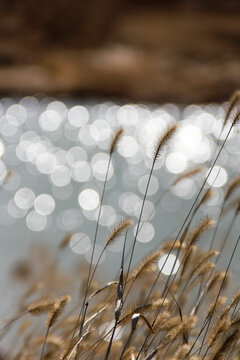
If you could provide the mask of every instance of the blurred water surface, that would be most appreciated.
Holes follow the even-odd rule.
[[[152,161],[152,156],[155,142],[167,126],[175,121],[179,123],[179,129],[173,141],[157,162],[152,177],[142,218],[143,222],[138,238],[135,261],[162,242],[166,236],[173,236],[184,218],[202,182],[216,151],[216,144],[220,135],[221,142],[225,138],[228,128],[221,133],[224,110],[224,104],[178,106],[173,104],[156,105],[138,104],[122,104],[106,101],[56,100],[47,98],[26,97],[21,99],[5,98],[0,100],[0,182],[1,186],[0,199],[1,249],[0,256],[1,272],[0,283],[5,295],[1,308],[2,315],[9,303],[16,303],[15,291],[8,277],[9,270],[28,253],[30,247],[37,242],[47,243],[50,249],[55,249],[63,237],[69,232],[73,233],[69,246],[73,254],[66,256],[65,262],[90,260],[91,248],[103,185],[108,162],[108,148],[114,133],[120,126],[126,129],[111,162],[101,217],[95,260],[102,249],[108,232],[122,217],[131,217],[134,221],[138,218]],[[229,179],[240,170],[240,135],[238,129],[234,128],[208,181],[214,188],[214,195],[206,204],[200,214],[217,216],[223,196],[223,189]],[[118,253],[122,250],[122,239],[108,249],[102,258],[101,270],[105,268],[105,277],[110,276],[107,271],[119,257]],[[197,166],[202,166],[203,170],[198,174],[180,181],[176,186],[171,186],[176,178],[184,171]],[[233,273],[237,266],[237,254],[233,266]],[[133,236],[135,227],[130,231]]]

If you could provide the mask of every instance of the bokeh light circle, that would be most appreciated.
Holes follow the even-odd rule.
[[[182,154],[177,152],[172,152],[166,156],[166,161],[165,163],[168,171],[174,174],[178,174],[182,172],[186,169],[187,163],[186,157]]]
[[[79,254],[84,254],[88,252],[91,246],[91,242],[89,236],[84,233],[77,233],[73,234],[69,243],[69,246],[74,253]]]
[[[97,208],[99,204],[100,201],[99,196],[96,190],[89,188],[80,192],[78,199],[79,205],[85,210],[93,210]]]
[[[55,207],[55,201],[53,197],[51,195],[47,194],[39,194],[41,195],[37,196],[34,202],[34,207],[36,212],[41,215],[48,215],[52,213],[54,211]]]
[[[70,169],[67,167],[63,165],[59,165],[54,168],[50,176],[51,178],[52,183],[56,186],[61,187],[65,186],[69,184],[71,180],[71,176]]]
[[[33,191],[31,189],[27,188],[21,188],[15,193],[15,197],[14,197],[16,205],[20,208],[22,209],[26,209],[26,210],[32,207],[34,203],[35,195]]]
[[[49,132],[52,132],[57,130],[60,126],[62,122],[62,119],[60,114],[55,110],[47,110],[41,114],[39,120],[39,124],[42,130]]]
[[[178,270],[180,264],[178,258],[176,261],[176,257],[174,254],[170,254],[170,255],[165,254],[159,259],[158,264],[159,271],[160,271],[165,275],[175,274]]]
[[[222,187],[226,183],[228,179],[228,175],[226,171],[223,167],[219,166],[216,165],[212,170],[207,180],[208,184],[216,188]]]
[[[42,231],[46,228],[47,224],[47,217],[39,214],[34,210],[33,210],[27,215],[26,220],[26,224],[28,228],[32,231],[39,232],[37,231]]]
[[[155,232],[154,228],[152,224],[148,222],[141,222],[139,228],[137,236],[137,241],[143,243],[147,243],[151,241],[153,239]],[[137,225],[134,228],[134,235],[136,235]]]
[[[74,163],[72,167],[71,174],[73,179],[78,182],[86,182],[90,180],[92,176],[92,171],[91,167],[87,161],[78,161]]]
[[[71,108],[68,113],[68,119],[70,124],[75,127],[80,127],[86,125],[89,119],[89,114],[87,109],[83,106],[80,106],[78,105]]]
[[[118,153],[124,157],[128,158],[132,157],[136,155],[139,149],[139,145],[135,138],[131,136],[123,136],[121,139],[121,140],[118,145]]]

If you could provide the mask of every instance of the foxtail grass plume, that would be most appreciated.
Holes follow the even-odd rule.
[[[109,150],[109,151],[111,155],[114,151],[115,152],[117,145],[124,132],[123,128],[119,128],[115,133],[112,139]]]
[[[158,260],[161,255],[163,255],[163,249],[155,251],[154,252],[149,254],[140,261],[131,272],[128,279],[129,281],[131,280],[135,280],[143,276],[150,271],[153,270],[153,266],[156,261]]]
[[[207,189],[200,202],[199,203],[198,208],[203,205],[210,199],[212,198],[214,194],[214,190],[210,188],[208,189]]]
[[[121,236],[123,232],[129,228],[133,223],[132,219],[129,219],[129,218],[122,221],[112,230],[107,239],[106,244],[105,246],[107,247],[113,243],[117,238]]]
[[[240,117],[240,111],[239,109],[233,119],[232,124],[232,126],[234,126],[238,124]]]
[[[28,306],[28,312],[33,315],[40,315],[44,313],[47,313],[54,308],[56,304],[56,300],[48,300],[45,299],[32,303]]]
[[[202,219],[190,233],[187,240],[188,246],[190,246],[194,244],[199,240],[201,236],[213,226],[215,222],[212,218],[208,217],[206,217]]]
[[[239,175],[237,176],[231,180],[227,187],[227,189],[224,196],[224,200],[227,201],[228,199],[232,194],[240,185],[240,177]]]
[[[197,167],[195,167],[179,175],[176,179],[172,184],[172,186],[175,186],[176,185],[183,180],[187,178],[190,178],[195,175],[198,174],[203,171],[203,167],[199,166]]]
[[[62,313],[67,304],[71,299],[71,297],[70,295],[66,295],[60,298],[56,301],[53,309],[50,313],[46,322],[46,327],[47,329],[51,328],[55,324]]]
[[[158,158],[160,156],[161,152],[166,146],[176,132],[177,128],[177,124],[175,124],[168,126],[168,127],[163,134],[164,135],[161,135],[157,141],[156,140],[155,146],[153,158],[153,162],[155,162]]]
[[[50,271],[33,273],[31,278],[26,280],[26,289],[24,295],[18,300],[16,315],[5,320],[0,329],[0,359],[3,351],[6,360],[54,360],[58,359],[67,360],[102,359],[131,360],[239,360],[240,348],[239,335],[240,291],[236,290],[232,299],[225,296],[233,290],[227,292],[231,262],[240,241],[240,236],[231,254],[221,250],[227,264],[226,270],[218,265],[219,254],[215,249],[206,250],[212,238],[212,234],[208,232],[214,224],[214,218],[206,217],[199,221],[202,209],[206,215],[208,207],[207,200],[212,196],[212,190],[208,189],[203,196],[207,178],[199,186],[199,192],[185,220],[179,225],[180,231],[174,226],[183,213],[165,214],[155,207],[155,217],[159,223],[155,228],[156,249],[149,243],[139,244],[139,253],[133,258],[134,247],[141,228],[144,204],[148,195],[148,187],[154,170],[155,162],[176,133],[177,125],[169,126],[157,141],[140,212],[137,221],[137,232],[128,231],[132,223],[132,219],[124,219],[105,236],[105,228],[100,226],[101,210],[106,189],[107,196],[111,189],[107,187],[108,169],[106,173],[96,225],[95,235],[92,235],[92,249],[98,241],[105,244],[93,270],[94,249],[87,265],[81,256],[74,255],[77,262],[81,262],[81,270],[73,271],[71,257],[68,263],[68,282],[61,280],[66,277],[58,265],[63,260],[62,256],[54,257]],[[99,275],[98,266],[102,253],[125,233],[122,251],[116,261],[112,261],[107,276],[111,278],[103,281]],[[222,204],[222,210],[235,207],[240,211],[240,198],[235,196],[240,184],[240,177],[236,176],[228,185]],[[238,90],[231,99],[225,117],[225,123],[232,121],[231,128],[239,121],[240,92]],[[178,270],[168,275],[160,272],[156,263],[162,255],[172,255],[179,264]],[[170,181],[169,191],[182,180],[198,175],[202,171],[202,167],[197,167],[180,174],[174,181]],[[112,154],[116,149],[124,130],[120,128],[115,134],[109,147],[109,168]],[[73,306],[60,317],[70,299],[69,295],[59,297],[59,291],[71,292],[74,298]],[[219,228],[217,234],[226,233],[224,216],[219,216],[217,225],[214,230]],[[65,249],[68,245],[72,235],[68,232],[57,249]],[[170,224],[167,238],[161,227],[166,218]],[[58,287],[53,287],[52,274],[58,275]],[[218,160],[221,149],[212,160],[212,168]],[[44,337],[42,323],[47,314],[46,328]],[[235,219],[239,212],[228,213],[229,218]],[[34,256],[32,269],[36,270],[37,266]],[[234,231],[229,231],[229,244]],[[204,234],[204,245],[199,241]],[[221,148],[226,144],[227,134]],[[161,177],[163,169],[156,176]],[[141,251],[145,253],[139,260]],[[233,228],[229,220],[229,229]],[[234,228],[237,232],[237,221]],[[132,203],[132,211],[136,204]],[[196,225],[192,227],[194,221]]]
[[[73,234],[74,233],[70,232],[68,233],[67,233],[60,243],[59,245],[59,249],[63,250],[64,249],[67,247],[73,235]]]
[[[237,106],[239,101],[240,101],[240,90],[238,90],[234,92],[229,101],[229,103],[225,116],[223,126],[224,128],[226,124],[229,119],[232,112],[235,106]]]

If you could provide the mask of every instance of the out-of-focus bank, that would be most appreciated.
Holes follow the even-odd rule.
[[[110,96],[130,100],[135,102],[144,101],[156,102],[199,103],[215,101],[224,101],[232,91],[239,87],[240,79],[240,66],[239,41],[240,37],[239,20],[240,8],[239,1],[187,1],[177,2],[133,0],[128,1],[94,0],[86,2],[80,1],[48,1],[34,2],[26,0],[9,2],[5,0],[0,3],[0,93],[6,95],[18,94],[25,95],[40,93],[52,95]]]

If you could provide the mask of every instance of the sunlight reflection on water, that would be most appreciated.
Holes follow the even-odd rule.
[[[0,158],[1,212],[2,236],[7,235],[16,241],[18,231],[21,238],[25,232],[30,239],[34,233],[45,234],[50,238],[54,233],[57,242],[68,231],[76,232],[70,244],[70,248],[74,245],[76,234],[90,233],[88,237],[80,242],[74,251],[88,258],[91,245],[92,222],[96,220],[108,159],[108,149],[113,133],[121,124],[126,130],[110,165],[105,201],[100,220],[100,226],[106,233],[122,215],[138,218],[152,160],[154,142],[169,124],[176,120],[180,129],[168,149],[167,154],[162,156],[156,164],[142,218],[145,222],[137,240],[142,244],[159,241],[156,237],[156,228],[159,219],[155,214],[159,196],[163,196],[158,212],[172,217],[180,209],[183,200],[191,201],[202,181],[203,175],[199,174],[191,178],[182,180],[175,186],[170,186],[181,172],[197,165],[205,166],[205,174],[209,166],[209,161],[215,152],[215,145],[220,134],[224,110],[223,105],[195,106],[179,107],[173,104],[157,105],[126,104],[122,106],[109,101],[98,104],[85,102],[77,103],[31,97],[26,97],[20,100],[6,99],[0,100]],[[234,129],[231,134],[221,157],[208,181],[216,190],[215,197],[207,203],[204,212],[218,209],[221,189],[226,183],[230,174],[240,167],[238,142],[239,138],[238,130]],[[121,247],[116,246],[114,252],[121,251]],[[170,187],[170,191],[162,194]],[[166,220],[165,227],[170,224]],[[221,140],[226,135],[224,131]],[[213,185],[217,172],[218,176]],[[16,249],[21,246],[18,242]],[[83,249],[87,242],[87,249]]]

